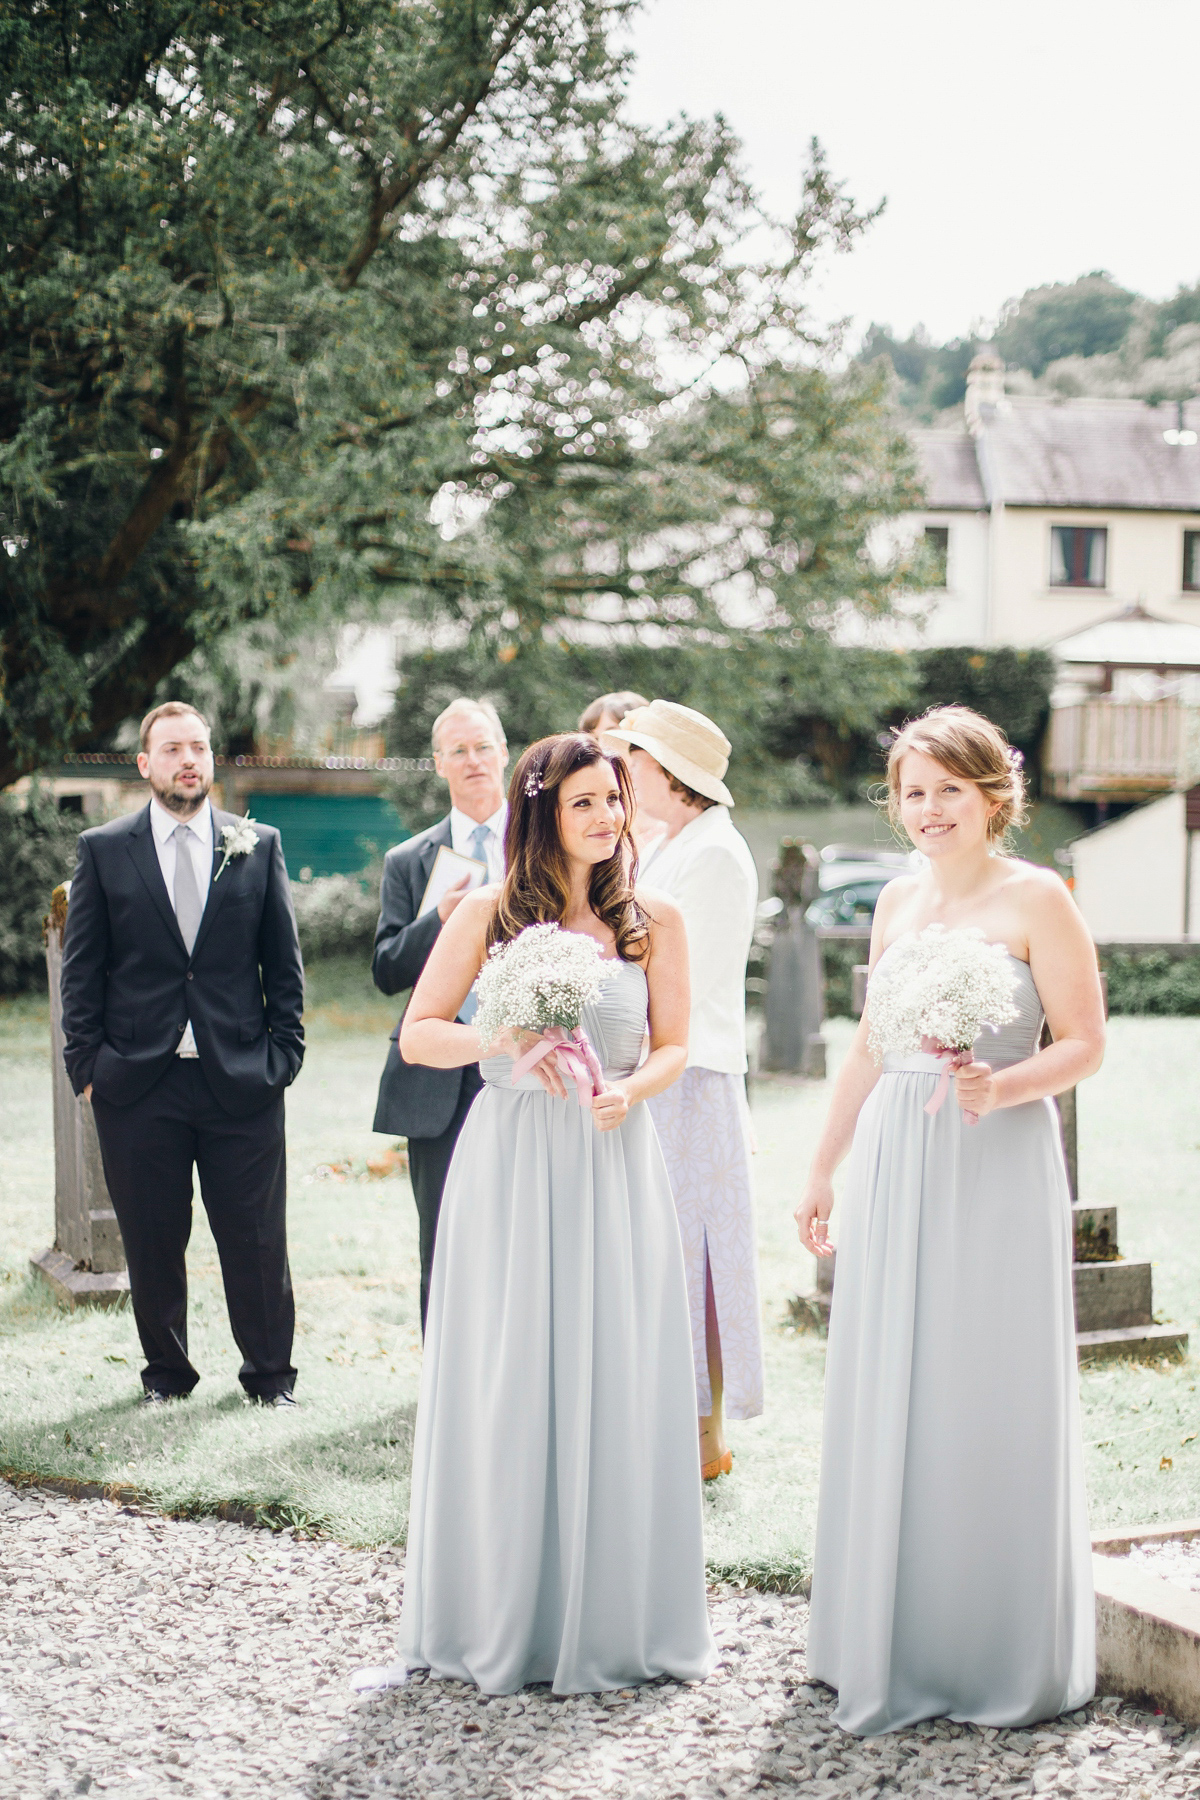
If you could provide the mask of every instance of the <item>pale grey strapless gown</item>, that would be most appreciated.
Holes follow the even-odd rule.
[[[924,1114],[941,1066],[932,1056],[889,1057],[858,1121],[842,1205],[827,1364],[823,1453],[808,1655],[809,1674],[838,1689],[837,1722],[853,1734],[874,1734],[934,1716],[1016,1727],[1074,1709],[1091,1697],[1095,1681],[1094,1598],[1082,1455],[1073,1311],[1070,1201],[1054,1104],[1047,1099],[998,1111],[967,1127],[951,1092],[936,1116]],[[1016,960],[1018,1020],[976,1044],[975,1055],[998,1068],[1021,1061],[1036,1051],[1043,1013],[1029,968]]]
[[[572,1091],[565,1100],[550,1097],[531,1073],[513,1086],[509,1058],[483,1062],[484,1087],[467,1118],[447,1177],[434,1260],[416,1431],[400,1646],[404,1662],[502,1694],[542,1681],[561,1693],[617,1688],[665,1674],[688,1680],[706,1675],[716,1659],[706,1607],[700,1471],[688,1304],[679,1232],[662,1154],[647,1106],[636,1104],[616,1131],[600,1134]],[[606,1074],[628,1075],[639,1061],[647,1013],[646,977],[635,964],[621,963],[583,1022]]]

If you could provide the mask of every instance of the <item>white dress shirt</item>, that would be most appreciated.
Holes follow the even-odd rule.
[[[699,814],[672,838],[659,842],[640,873],[649,888],[659,888],[681,908],[687,933],[691,983],[691,1017],[688,1046],[688,1066],[741,1075],[747,1070],[745,1022],[745,971],[756,920],[758,881],[756,866],[747,843],[733,825],[727,806],[716,805]]]
[[[214,831],[211,806],[208,799],[191,819],[182,821],[164,807],[155,797],[150,801],[150,817],[156,852],[172,909],[175,910],[175,879],[178,845],[173,835],[178,824],[186,822],[192,835],[186,842],[195,876],[202,912],[206,904],[212,876]],[[177,1049],[178,1056],[194,1058],[198,1056],[190,1018]]]
[[[458,854],[469,857],[476,855],[472,846],[472,838],[480,823],[485,824],[491,834],[484,844],[489,883],[503,882],[505,870],[504,859],[504,838],[508,808],[505,801],[490,818],[481,822],[472,819],[456,807],[452,807],[450,812],[451,834],[451,847]]]

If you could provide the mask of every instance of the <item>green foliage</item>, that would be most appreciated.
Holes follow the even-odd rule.
[[[1191,287],[1180,286],[1174,297],[1150,307],[1151,330],[1147,348],[1151,354],[1158,355],[1162,353],[1171,334],[1181,326],[1200,323],[1200,282]]]
[[[970,336],[953,339],[942,345],[934,344],[921,326],[904,339],[897,339],[886,326],[872,323],[865,334],[858,360],[868,364],[886,357],[896,378],[899,402],[904,412],[913,418],[929,421],[946,408],[961,405],[965,395],[967,369],[978,348],[977,340]]]
[[[912,711],[919,713],[935,705],[962,704],[981,712],[1004,730],[1011,742],[1022,750],[1028,763],[1035,764],[1049,715],[1051,693],[1056,676],[1055,658],[1048,650],[1005,647],[982,649],[956,646],[926,649],[916,653],[916,689]]]
[[[1069,284],[1057,283],[1028,290],[1006,306],[993,341],[996,349],[1007,361],[1040,376],[1048,364],[1065,356],[1088,357],[1117,349],[1123,340],[1133,317],[1136,295],[1115,283],[1105,271],[1096,271]]]
[[[390,755],[428,757],[432,722],[449,700],[461,694],[492,699],[514,750],[550,732],[573,729],[583,708],[600,693],[626,688],[690,705],[716,719],[732,743],[728,781],[739,806],[797,806],[854,795],[883,776],[881,737],[886,729],[935,705],[957,702],[975,707],[996,721],[1023,751],[1034,775],[1054,677],[1053,658],[1043,650],[948,648],[901,653],[840,646],[816,633],[791,642],[755,634],[720,643],[586,645],[540,640],[495,652],[482,642],[407,657],[387,730]],[[445,813],[445,787],[431,774],[405,776],[394,804],[415,829]]]
[[[46,968],[42,926],[54,888],[73,873],[77,838],[85,822],[81,816],[59,811],[51,798],[35,787],[25,807],[0,795],[0,930],[0,995],[45,990]]]
[[[735,246],[760,219],[724,123],[687,121],[655,133],[623,119],[627,0],[253,0],[142,0],[138,6],[56,9],[0,0],[6,78],[0,100],[0,530],[11,554],[0,556],[0,785],[57,751],[112,734],[198,646],[210,653],[229,626],[282,621],[289,634],[377,604],[521,644],[574,619],[717,630],[732,599],[771,630],[820,627],[847,601],[871,613],[886,608],[898,578],[859,554],[872,523],[911,503],[914,471],[872,371],[827,372],[801,298],[815,258],[851,243],[867,222],[832,180],[816,146],[794,221],[767,229],[767,259],[744,266]],[[223,724],[232,741],[249,727],[244,707]]]
[[[370,959],[379,911],[377,870],[365,871],[361,877],[336,874],[292,883],[291,888],[301,948],[305,962],[354,955]]]
[[[1164,1016],[1200,1016],[1200,954],[1176,958],[1165,952],[1148,949],[1140,952],[1115,952],[1102,955],[1101,964],[1108,977],[1109,1014],[1140,1014]]]
[[[826,1017],[854,1017],[852,1006],[852,973],[854,966],[867,962],[868,943],[861,939],[854,940],[827,938],[821,943],[824,978],[824,1001]]]
[[[452,697],[462,694],[493,700],[513,749],[556,731],[574,729],[584,707],[600,693],[626,688],[690,705],[714,718],[732,741],[729,782],[739,806],[808,805],[852,789],[860,773],[869,769],[880,724],[904,709],[913,694],[911,662],[893,653],[839,647],[816,633],[791,642],[757,634],[738,636],[725,643],[582,645],[563,640],[502,646],[500,656],[479,643],[407,657],[388,726],[388,752],[402,757],[428,756],[432,721]],[[415,828],[445,813],[445,789],[433,776],[408,776],[394,803]]]

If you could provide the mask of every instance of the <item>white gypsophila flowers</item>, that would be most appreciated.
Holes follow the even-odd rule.
[[[921,1050],[923,1038],[953,1050],[969,1050],[985,1026],[995,1029],[1017,1017],[1015,1002],[1016,975],[1004,945],[988,943],[978,928],[953,928],[935,924],[897,940],[880,960],[870,978],[868,990],[869,1042],[877,1061],[887,1052],[911,1054]]]
[[[492,1043],[502,1032],[526,1030],[541,1033],[553,1026],[577,1030],[585,1007],[598,998],[603,982],[613,975],[615,966],[604,958],[598,941],[588,935],[567,931],[555,923],[527,927],[509,942],[494,946],[478,977],[478,1008],[475,1018],[482,1046]]]
[[[253,828],[255,821],[248,815],[236,820],[235,824],[223,826],[221,830],[221,843],[224,853],[222,861],[213,878],[214,882],[219,879],[231,859],[252,853],[261,840]]]

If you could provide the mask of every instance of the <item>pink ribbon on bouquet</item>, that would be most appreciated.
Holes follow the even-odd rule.
[[[535,1044],[514,1063],[511,1074],[514,1082],[528,1073],[544,1058],[553,1054],[560,1071],[575,1081],[580,1106],[587,1106],[593,1098],[604,1091],[604,1080],[602,1068],[586,1035],[582,1030],[572,1032],[554,1025],[548,1028]]]
[[[941,1058],[943,1065],[934,1094],[924,1107],[925,1114],[933,1116],[940,1110],[948,1094],[952,1074],[973,1062],[972,1049],[958,1050],[948,1047],[929,1037],[921,1037],[921,1052]],[[962,1112],[964,1122],[969,1125],[977,1125],[978,1114],[964,1108]]]

